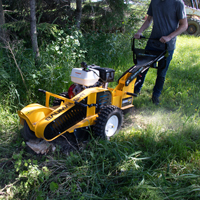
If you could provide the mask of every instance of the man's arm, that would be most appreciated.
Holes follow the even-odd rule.
[[[134,38],[139,39],[142,34],[142,32],[148,28],[151,24],[153,20],[153,17],[148,15],[147,19],[145,21],[141,27],[134,36]]]
[[[185,19],[180,19],[179,21],[179,25],[177,29],[173,32],[167,36],[163,36],[160,38],[160,42],[164,43],[168,42],[173,38],[179,35],[183,32],[187,30],[188,27],[187,18],[183,18]]]

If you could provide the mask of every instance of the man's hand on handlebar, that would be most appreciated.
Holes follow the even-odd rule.
[[[171,39],[171,37],[167,36],[162,36],[159,40],[160,42],[165,43],[169,42]]]
[[[142,33],[136,33],[134,36],[135,39],[140,39],[142,35]]]

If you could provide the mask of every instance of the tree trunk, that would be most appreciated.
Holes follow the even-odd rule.
[[[81,22],[82,10],[82,0],[76,0],[76,24],[78,29],[80,29]]]
[[[36,22],[35,6],[35,0],[30,0],[30,9],[31,25],[31,33],[32,47],[35,54],[35,57],[38,58],[39,56],[39,51],[37,39],[37,35]]]
[[[2,2],[2,0],[0,0],[0,41],[4,41],[5,39],[5,32],[2,26],[5,24],[4,12]]]

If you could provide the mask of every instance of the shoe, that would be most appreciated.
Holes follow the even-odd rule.
[[[152,100],[153,104],[158,105],[159,105],[159,98],[155,96],[152,96]]]

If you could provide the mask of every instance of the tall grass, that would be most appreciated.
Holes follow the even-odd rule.
[[[152,91],[156,76],[156,71],[150,68],[140,95],[134,99],[135,108],[131,114],[125,116],[124,126],[118,135],[117,135],[109,141],[101,141],[92,139],[86,144],[81,144],[69,155],[64,155],[58,146],[56,152],[50,152],[47,156],[35,155],[29,153],[23,140],[20,135],[20,128],[17,115],[11,110],[9,106],[3,108],[1,103],[0,110],[1,114],[0,119],[0,136],[1,140],[0,149],[0,174],[1,181],[0,198],[5,199],[120,199],[200,199],[200,165],[199,161],[200,157],[200,136],[199,99],[200,95],[199,88],[199,52],[195,49],[199,49],[199,39],[186,36],[179,36],[177,43],[177,48],[170,66],[161,98],[161,104],[158,106],[153,105],[150,100]],[[96,35],[87,37],[95,37],[91,46],[86,42],[82,44],[87,52],[89,56],[85,58],[88,63],[92,61],[91,56],[93,56],[95,64],[115,68],[117,77],[132,65],[130,47],[123,36],[109,36],[107,41],[103,39],[101,44],[107,47],[104,51],[103,46],[97,49],[98,45],[94,43],[102,37]],[[115,59],[107,55],[110,47],[115,56],[120,55]],[[120,46],[119,37],[123,47],[120,53]],[[114,48],[118,49],[115,54]],[[130,58],[127,57],[123,55],[130,55]],[[106,52],[106,57],[102,54]]]

